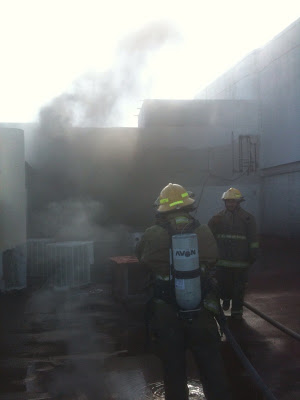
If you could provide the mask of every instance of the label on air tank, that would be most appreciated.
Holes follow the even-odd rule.
[[[176,249],[176,247],[173,251],[174,257],[177,258],[181,259],[192,258],[198,258],[197,249],[193,248],[187,249]]]
[[[185,288],[185,286],[184,279],[176,279],[175,277],[175,288],[179,289],[180,290],[184,290]]]

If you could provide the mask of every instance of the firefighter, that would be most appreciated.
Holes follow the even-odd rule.
[[[224,400],[231,399],[220,349],[220,336],[215,317],[218,315],[220,304],[214,290],[212,275],[217,257],[217,246],[213,235],[207,225],[202,225],[190,215],[195,201],[181,185],[169,183],[161,192],[156,202],[156,223],[145,231],[136,249],[136,254],[140,262],[149,271],[152,296],[147,307],[147,324],[153,351],[160,359],[162,363],[166,400],[188,400],[188,393],[186,363],[186,350],[190,348],[199,369],[199,376],[203,385],[205,395],[208,400]],[[178,247],[181,239],[187,237],[194,241],[193,248],[185,248],[177,251],[181,258],[185,260],[183,264],[192,262],[196,265],[195,269],[183,272],[175,269],[174,253],[176,253],[173,242],[176,238]],[[187,291],[188,284],[192,284],[192,292]],[[170,253],[174,255],[170,262]]]
[[[213,233],[217,241],[219,253],[219,258],[217,262],[217,278],[220,292],[220,296],[223,301],[222,306],[225,311],[229,310],[231,300],[231,317],[235,319],[242,319],[244,295],[248,279],[248,271],[251,264],[256,260],[259,245],[257,235],[256,222],[254,216],[243,209],[240,205],[244,198],[239,190],[235,188],[230,188],[221,196],[226,208],[214,216],[209,220],[208,225]]]

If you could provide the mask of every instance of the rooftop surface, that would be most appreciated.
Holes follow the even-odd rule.
[[[0,295],[0,316],[1,320],[0,337],[0,400],[52,399],[103,400],[125,400],[164,399],[160,362],[146,350],[143,322],[138,304],[116,301],[112,294],[111,280],[68,291],[56,291],[45,287]],[[246,308],[243,321],[234,323],[228,317],[228,325],[237,342],[264,382],[278,400],[294,400],[300,397],[300,344],[296,339],[285,334]],[[253,266],[250,275],[246,301],[264,313],[295,332],[300,333],[299,307],[300,303],[299,274],[300,254],[296,245],[274,238],[263,241],[261,259]],[[253,383],[249,374],[242,366],[225,337],[222,338],[222,349],[235,400],[246,399],[263,400],[263,396]],[[189,369],[190,399],[203,399],[203,392],[191,359]]]

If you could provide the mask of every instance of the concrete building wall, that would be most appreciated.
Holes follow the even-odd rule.
[[[24,141],[23,131],[16,129],[0,129],[0,210],[0,250],[4,250],[13,248],[18,245],[26,242],[26,199],[25,176]]]
[[[225,100],[145,100],[141,109],[139,116],[138,128],[148,128],[155,129],[159,132],[160,128],[171,128],[172,140],[178,140],[178,136],[188,145],[188,141],[193,145],[192,139],[190,135],[191,131],[200,131],[202,134],[195,137],[198,142],[197,146],[202,145],[204,136],[209,138],[209,145],[222,145],[230,143],[231,139],[231,131],[240,134],[256,134],[260,125],[258,105],[256,101],[246,100],[239,101],[227,99]],[[230,135],[226,137],[226,132],[230,132]]]
[[[226,100],[198,100],[194,101],[182,100],[173,101],[161,100],[146,100],[143,104],[139,120],[139,132],[138,153],[143,155],[143,160],[137,161],[147,177],[147,182],[154,182],[146,187],[149,199],[152,193],[158,193],[164,185],[170,182],[180,183],[189,190],[193,190],[199,203],[197,215],[202,223],[206,223],[215,213],[220,211],[224,205],[220,199],[223,192],[231,186],[237,185],[243,189],[249,197],[244,207],[253,212],[260,224],[259,204],[260,200],[260,176],[255,170],[251,170],[246,167],[240,170],[239,166],[240,162],[239,137],[251,137],[259,153],[259,142],[257,138],[260,127],[259,111],[258,102],[251,100]]]
[[[299,133],[300,119],[300,27],[300,18],[277,36],[261,49],[256,50],[250,54],[239,63],[198,94],[195,99],[247,99],[258,100],[260,105],[261,129],[262,133],[261,142],[262,169],[291,162],[299,161],[300,147],[300,137]]]
[[[211,169],[215,173],[232,177],[233,172],[239,172],[239,144],[240,136],[250,136],[253,143],[257,148],[258,153],[259,142],[255,139],[258,135],[260,128],[259,108],[257,102],[241,100],[212,100],[186,101],[146,100],[143,105],[139,121],[140,137],[139,142],[145,147],[150,149],[155,147],[159,148],[180,149],[199,150],[199,169]],[[257,153],[257,164],[259,159]]]
[[[38,124],[36,123],[12,123],[14,122],[8,123],[0,122],[0,129],[2,128],[19,129],[23,131],[24,132],[25,152],[25,160],[30,163],[32,160],[32,154],[34,147],[35,135],[37,127],[38,129]]]
[[[243,100],[257,100],[259,97],[259,87],[257,78],[258,76],[258,68],[257,66],[260,49],[257,49],[249,54],[248,56],[243,59],[231,69],[227,71],[220,77],[213,82],[196,96],[196,99],[220,99]]]
[[[262,48],[254,51],[197,95],[195,99],[249,99],[256,100],[259,105],[259,113],[260,127],[258,131],[260,144],[260,171],[262,178],[261,203],[262,233],[289,236],[299,235],[300,216],[299,209],[300,131],[300,18]]]
[[[300,52],[300,18],[298,22],[290,27],[267,45],[260,53],[258,62],[260,93],[262,124],[262,131],[263,133],[261,142],[263,153],[263,162],[262,167],[267,168],[300,160]]]
[[[23,131],[16,129],[9,129],[1,128],[0,131],[0,290],[21,288],[26,286],[26,204],[25,169],[24,146],[24,136]]]
[[[264,210],[263,219],[264,233],[269,234],[273,234],[275,232],[281,236],[295,238],[300,236],[300,209],[299,205],[300,193],[300,172],[293,172],[295,173],[290,173],[266,177],[264,179],[264,189],[263,198]]]

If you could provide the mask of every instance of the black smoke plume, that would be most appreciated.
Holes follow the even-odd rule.
[[[109,227],[119,225],[137,226],[142,224],[141,217],[136,211],[135,196],[138,173],[135,165],[136,155],[136,145],[139,134],[137,128],[111,128],[123,125],[130,113],[134,113],[132,106],[137,104],[140,99],[147,97],[149,83],[145,77],[148,63],[155,54],[170,42],[179,39],[178,32],[170,25],[163,23],[157,23],[146,27],[120,41],[116,61],[111,69],[102,74],[90,73],[79,78],[73,85],[71,90],[54,99],[51,103],[40,110],[38,126],[35,135],[31,173],[29,179],[29,224],[30,236],[52,236],[69,239],[68,232],[72,232],[71,238],[88,238],[97,232],[97,227]],[[85,216],[85,222],[77,222]]]

